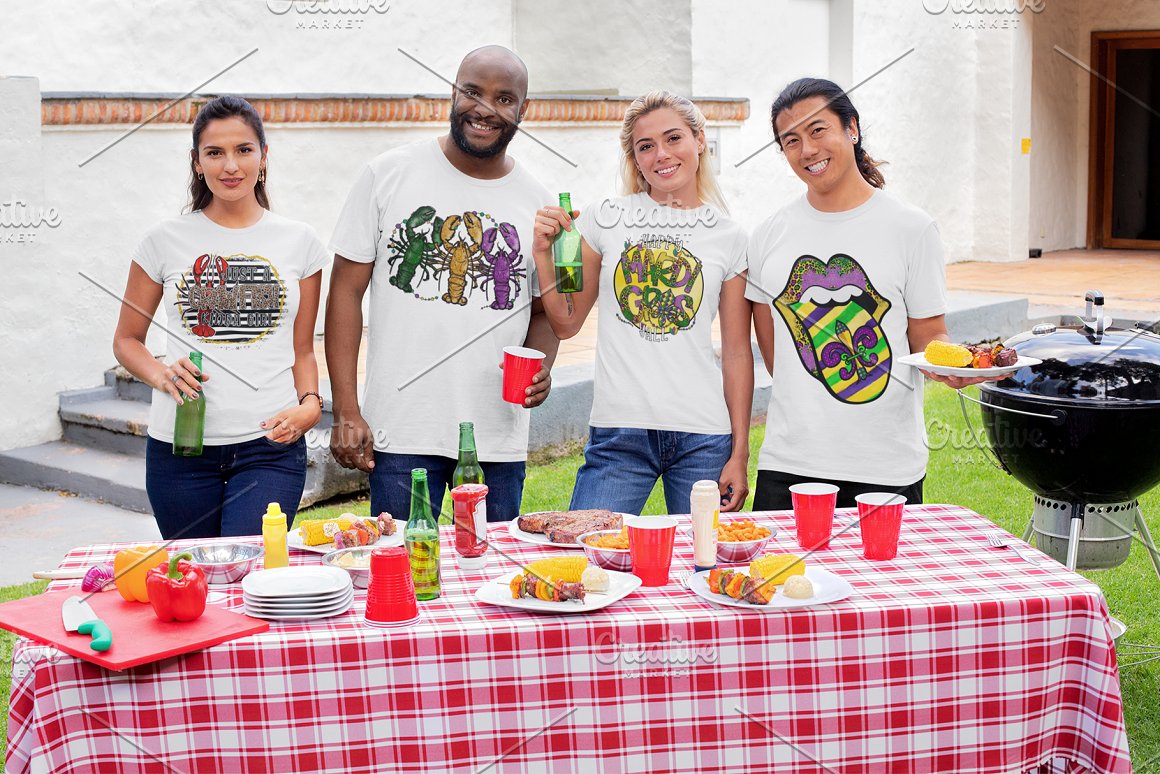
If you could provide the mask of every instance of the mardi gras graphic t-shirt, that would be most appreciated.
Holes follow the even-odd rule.
[[[518,164],[503,178],[482,181],[459,172],[447,159],[435,139],[395,148],[372,160],[359,174],[336,225],[330,245],[336,254],[354,262],[375,262],[370,287],[365,393],[361,410],[372,431],[377,452],[458,456],[458,422],[472,420],[481,461],[517,461],[527,459],[529,410],[502,400],[502,348],[523,345],[530,318],[531,288],[538,288],[530,251],[536,210],[554,198]]]
[[[746,270],[746,235],[740,227],[710,204],[691,210],[674,209],[654,202],[645,192],[597,202],[582,211],[577,223],[584,240],[602,256],[600,278],[593,406],[589,424],[598,427],[623,427],[725,435],[732,430],[724,398],[721,372],[715,360],[711,328],[718,311],[722,283]]]
[[[239,229],[220,226],[199,211],[164,221],[147,233],[131,257],[163,289],[162,307],[166,315],[167,343],[166,360],[171,363],[195,350],[203,353],[203,368],[211,377],[205,385],[206,409],[204,444],[215,445],[238,443],[258,438],[266,433],[258,424],[298,402],[292,372],[294,362],[293,329],[299,303],[299,281],[316,273],[329,264],[329,255],[312,227],[266,211],[255,225]],[[150,437],[172,443],[176,403],[168,394],[154,390],[149,423]]]
[[[814,210],[804,195],[761,224],[750,241],[747,298],[771,305],[775,332],[773,380],[764,442],[759,455],[758,468],[828,479],[907,486],[924,476],[927,459],[923,425],[923,379],[917,370],[896,362],[910,352],[907,334],[908,318],[928,318],[946,313],[944,254],[935,222],[922,211],[877,190],[867,202],[849,211],[833,213]]]

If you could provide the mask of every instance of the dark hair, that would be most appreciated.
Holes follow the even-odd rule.
[[[235,117],[244,121],[254,130],[258,139],[260,150],[265,151],[266,141],[262,120],[255,108],[243,98],[230,95],[224,95],[213,98],[198,111],[193,124],[192,134],[193,146],[190,162],[191,170],[189,211],[203,210],[214,197],[204,179],[199,178],[195,166],[201,136],[208,123],[213,120]],[[268,211],[270,207],[264,179],[259,179],[255,186],[254,193],[259,204]]]
[[[776,124],[778,116],[784,111],[804,100],[815,97],[823,97],[827,103],[826,107],[836,113],[842,123],[842,128],[848,130],[852,121],[858,121],[858,138],[854,146],[854,156],[859,171],[863,178],[872,186],[880,189],[885,187],[885,180],[878,168],[883,163],[875,160],[867,154],[863,148],[864,132],[858,112],[844,90],[832,81],[815,78],[801,78],[787,85],[776,98],[771,107],[771,121],[777,143],[781,147],[781,140]]]

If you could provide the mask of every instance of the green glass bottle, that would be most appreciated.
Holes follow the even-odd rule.
[[[569,231],[563,229],[556,235],[553,245],[556,287],[558,293],[575,293],[583,290],[583,281],[581,243],[581,235],[574,220]],[[559,206],[571,215],[573,211],[569,192],[563,192],[559,194]]]
[[[410,515],[404,529],[404,538],[409,560],[417,600],[431,600],[441,596],[439,527],[431,512],[426,469],[416,468],[412,472]]]
[[[200,456],[203,451],[203,441],[206,403],[204,391],[199,391],[197,399],[191,399],[187,396],[183,396],[183,403],[176,408],[176,413],[172,449],[174,456]],[[189,353],[189,358],[200,374],[202,367],[202,353],[194,351]]]
[[[459,426],[459,453],[457,465],[453,472],[452,481],[452,489],[462,484],[485,484],[484,475],[478,460],[474,436],[473,422],[461,422]]]

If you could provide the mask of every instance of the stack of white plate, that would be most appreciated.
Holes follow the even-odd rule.
[[[354,594],[351,576],[346,570],[328,566],[311,565],[278,568],[249,573],[242,581],[244,612],[250,616],[267,619],[306,619],[331,617],[345,612],[351,605]]]

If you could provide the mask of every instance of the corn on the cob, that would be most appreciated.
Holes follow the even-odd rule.
[[[932,365],[959,367],[971,366],[973,358],[971,351],[964,347],[939,340],[929,342],[924,351],[927,362]]]
[[[537,560],[526,565],[525,571],[539,578],[544,579],[550,578],[556,581],[572,583],[580,582],[583,571],[588,567],[588,559],[584,556],[568,556],[566,557],[555,557]]]
[[[769,581],[771,585],[781,585],[790,577],[796,575],[804,575],[805,569],[805,560],[796,555],[790,554],[775,554],[761,557],[751,562],[749,570],[751,576],[758,577]]]
[[[334,519],[326,519],[312,520],[301,522],[300,527],[304,544],[311,546],[315,546],[333,542],[335,534],[351,529],[354,521],[349,518],[341,517]]]

